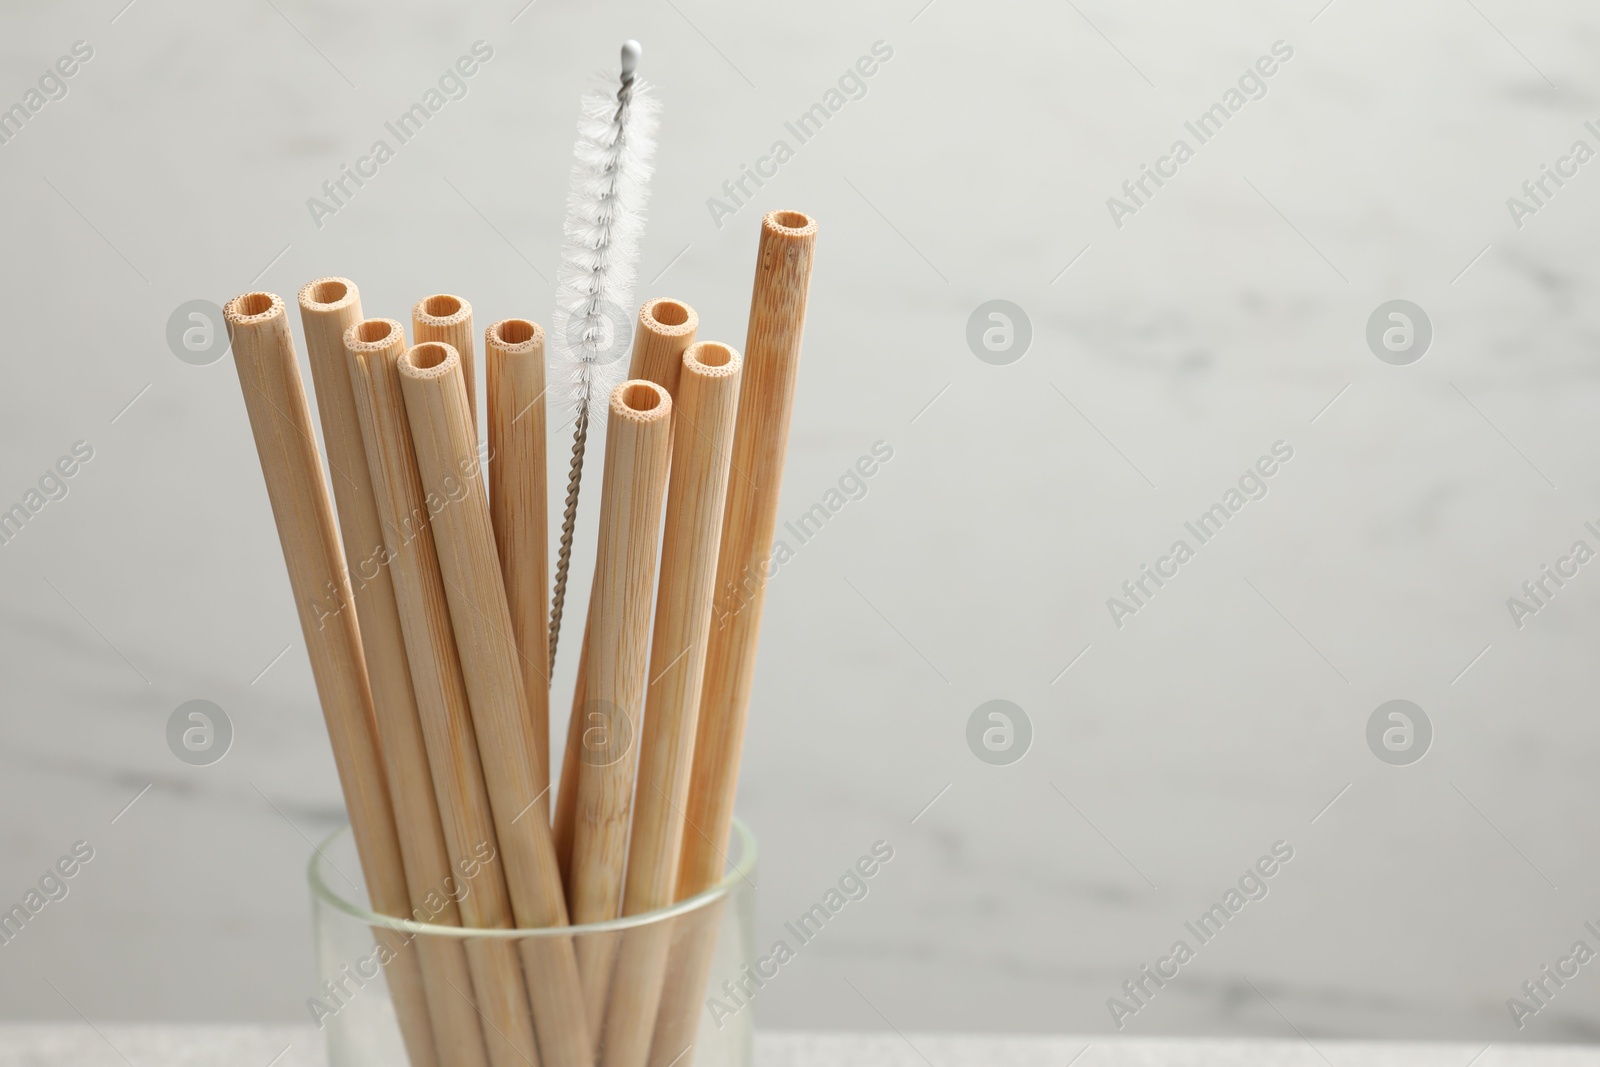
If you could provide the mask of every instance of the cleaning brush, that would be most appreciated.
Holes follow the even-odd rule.
[[[582,101],[568,203],[553,332],[556,381],[566,378],[575,412],[575,428],[550,620],[550,674],[552,678],[562,617],[590,419],[598,415],[603,425],[612,390],[625,374],[633,317],[631,312],[639,239],[643,229],[659,109],[646,83],[635,75],[642,47],[631,39],[622,45],[620,86],[613,95],[609,87],[586,95]]]

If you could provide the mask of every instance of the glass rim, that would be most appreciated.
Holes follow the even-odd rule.
[[[696,911],[728,896],[739,881],[749,882],[757,860],[757,846],[753,833],[735,816],[732,820],[732,839],[737,842],[738,861],[718,883],[699,893],[662,908],[598,923],[534,928],[481,928],[432,924],[375,912],[350,900],[330,886],[318,867],[326,860],[325,850],[340,837],[352,834],[347,821],[314,847],[306,871],[313,897],[368,926],[375,926],[415,935],[513,940],[548,937],[570,937],[619,931],[640,927]]]

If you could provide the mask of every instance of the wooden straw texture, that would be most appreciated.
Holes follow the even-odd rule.
[[[543,329],[528,320],[512,319],[494,323],[485,330],[484,355],[487,384],[487,413],[489,444],[489,487],[491,515],[516,645],[520,655],[536,785],[541,795],[538,808],[540,821],[549,822],[549,633],[546,450],[545,354]]]
[[[681,899],[713,886],[723,875],[723,856],[729,836],[770,555],[775,527],[817,228],[812,220],[796,211],[770,212],[763,220],[747,335],[744,369],[731,462],[736,473],[729,483],[716,580],[718,598],[708,646],[693,771],[677,896]]]
[[[667,970],[672,980],[664,984],[659,1000],[648,1058],[649,1067],[682,1067],[695,1061],[688,1053],[697,1038],[698,1023],[703,1013],[712,969],[716,961],[717,938],[730,900],[724,894],[672,920]]]
[[[434,343],[411,347],[398,363],[421,482],[429,496],[442,502],[430,517],[514,914],[519,927],[565,926],[567,915],[548,824],[540,819],[518,652],[515,645],[462,379],[460,356],[450,344]],[[542,1060],[545,1067],[592,1067],[593,1053],[571,939],[546,937],[520,940]]]
[[[673,404],[665,389],[651,382],[635,379],[618,385],[611,395],[594,580],[591,593],[582,715],[584,738],[579,761],[569,900],[576,924],[608,921],[619,916],[634,777],[634,744],[639,737],[640,714],[646,679],[651,604],[671,448]],[[605,990],[616,942],[613,938],[588,937],[577,947],[592,1030],[597,1036],[603,1020]]]
[[[725,345],[701,342],[682,353],[674,407],[672,457],[637,785],[628,850],[623,915],[639,914],[673,903],[712,604],[741,372],[740,355]],[[672,923],[657,923],[628,932],[622,942],[608,1005],[600,1056],[603,1067],[645,1067],[670,944]]]
[[[405,349],[403,327],[393,320],[375,319],[356,324],[344,333],[343,346],[385,541],[387,569],[392,576],[419,716],[432,773],[428,794],[436,797],[449,854],[456,866],[450,895],[458,899],[462,921],[474,928],[511,928],[513,920],[447,604],[405,412],[397,364]],[[493,1067],[524,1067],[538,1061],[523,972],[511,942],[477,939],[466,944],[477,1004],[485,1017],[484,1038]]]
[[[372,907],[382,914],[405,917],[410,913],[408,889],[385,771],[379,750],[372,703],[349,584],[284,304],[277,295],[254,291],[230,300],[223,310],[232,350],[302,629]],[[396,954],[385,970],[412,1067],[434,1067],[438,1060],[417,954],[405,952],[405,939],[384,930],[378,934]]]
[[[662,298],[648,301],[640,307],[628,378],[652,381],[666,389],[675,398],[684,353],[694,342],[699,319],[694,309],[682,301]],[[582,715],[570,717],[556,804],[554,831],[558,859],[570,890],[573,825],[576,806],[576,786],[583,729]],[[588,629],[586,622],[573,705],[574,709],[582,709]]]
[[[731,825],[745,728],[802,339],[817,228],[815,221],[798,211],[774,211],[762,220],[745,351],[745,360],[731,462],[734,473],[729,484],[717,570],[716,594],[710,631],[676,896],[681,900],[709,888],[721,878]],[[702,988],[679,981],[663,999],[651,1052],[651,1067],[663,1067],[694,1040]],[[674,959],[670,970],[685,977],[706,971],[708,962]],[[700,944],[694,950],[710,954],[713,946]]]
[[[433,790],[406,654],[395,592],[385,558],[385,547],[343,348],[343,333],[361,319],[359,293],[352,281],[326,277],[303,286],[298,297],[347,563],[350,568],[358,624],[413,912],[441,925],[461,925],[455,901],[446,893],[452,873]],[[463,946],[449,938],[422,938],[418,942],[437,1050],[445,1063],[469,1065],[487,1064],[483,1030],[470,996],[472,983]],[[436,910],[428,908],[429,897],[439,902]]]
[[[698,325],[698,315],[687,303],[669,298],[657,298],[643,304],[640,309],[628,377],[652,381],[662,386],[676,400],[683,353],[694,341]]]
[[[588,632],[586,623],[577,670],[572,707],[569,719],[553,822],[553,834],[556,853],[567,891],[570,899],[572,871],[572,847],[577,801],[577,781],[584,726],[581,712],[584,701],[584,679],[587,667]]]
[[[413,340],[415,344],[440,341],[455,348],[460,358],[474,441],[478,440],[478,417],[476,382],[476,360],[474,349],[472,307],[465,299],[451,294],[435,294],[421,299],[412,308]]]

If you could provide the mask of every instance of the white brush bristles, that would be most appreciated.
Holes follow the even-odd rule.
[[[552,335],[553,386],[567,380],[574,416],[587,403],[592,419],[603,426],[612,388],[621,382],[627,368],[633,316],[633,289],[660,108],[643,79],[635,79],[620,101],[613,78],[604,90],[588,93],[582,101],[568,203]]]

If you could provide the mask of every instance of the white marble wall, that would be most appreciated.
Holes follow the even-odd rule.
[[[1098,1033],[1114,1028],[1105,1002],[1280,839],[1295,858],[1126,1025],[1125,1033],[1584,1041],[1600,1033],[1600,976],[1586,966],[1518,1031],[1504,1002],[1600,922],[1594,657],[1600,565],[1587,566],[1519,630],[1505,600],[1599,522],[1594,228],[1600,216],[1600,162],[1585,165],[1517,228],[1505,201],[1600,121],[1592,59],[1600,18],[1578,2],[1277,3],[825,4],[758,8],[712,0],[627,5],[195,4],[113,0],[0,12],[0,105],[15,99],[79,39],[94,53],[0,153],[5,388],[0,390],[0,508],[11,506],[80,439],[94,456],[0,553],[0,903],[16,902],[79,839],[95,854],[0,956],[0,1015],[19,1018],[303,1021],[311,974],[304,858],[340,816],[340,799],[231,362],[190,367],[169,352],[163,331],[178,304],[341,273],[359,280],[368,313],[399,317],[424,292],[466,294],[483,322],[515,314],[548,321],[576,93],[626,35],[640,38],[666,106],[641,293],[689,299],[707,337],[741,344],[757,220],[766,207],[801,207],[823,225],[782,513],[797,518],[880,440],[894,455],[777,577],[770,594],[740,806],[763,844],[761,923],[773,936],[878,839],[895,859],[760,996],[760,1018],[781,1027]],[[304,202],[480,38],[494,57],[343,209],[316,226]],[[1104,603],[1280,439],[1294,458],[1120,630]],[[894,54],[746,206],[717,226],[705,203],[880,40]],[[1119,229],[1105,203],[1279,40],[1293,57]],[[1395,297],[1421,304],[1436,330],[1427,356],[1407,367],[1380,363],[1363,339],[1369,313]],[[167,749],[167,716],[195,697],[223,706],[237,733],[224,761],[193,768]],[[1425,708],[1435,737],[1420,763],[1389,767],[1367,748],[1368,715],[1394,697]],[[996,697],[1021,705],[1034,729],[1025,760],[991,767],[968,751],[968,715]],[[990,298],[1025,308],[1035,336],[1021,361],[994,367],[967,349],[967,316]]]

